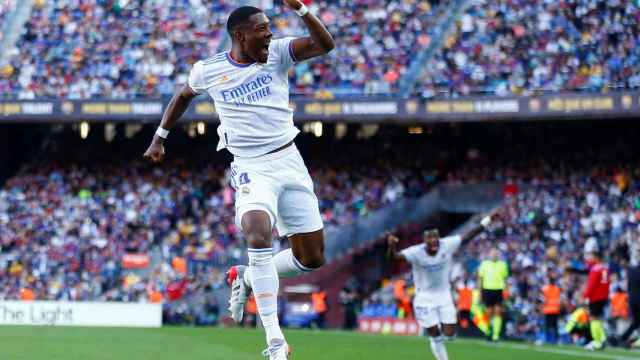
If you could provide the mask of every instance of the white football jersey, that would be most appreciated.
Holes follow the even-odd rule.
[[[289,89],[288,70],[295,62],[291,47],[293,37],[270,41],[267,63],[239,64],[230,57],[229,52],[220,53],[208,59],[195,62],[189,76],[188,84],[198,95],[207,92],[213,100],[221,122],[218,128],[219,142],[216,150],[226,148],[236,157],[254,157],[263,155],[284,145],[293,140],[300,131],[293,125],[293,111],[289,106]]]
[[[426,251],[426,246],[424,243],[404,249],[401,253],[412,266],[413,281],[416,287],[416,299],[421,298],[434,299],[445,296],[450,296],[450,274],[453,262],[452,259],[453,255],[461,245],[461,236],[451,236],[440,239],[440,247],[436,256],[429,256]]]

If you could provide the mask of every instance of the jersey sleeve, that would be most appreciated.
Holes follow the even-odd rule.
[[[193,66],[190,72],[188,80],[188,85],[195,93],[199,94],[206,93],[207,89],[204,79],[203,65],[201,61],[197,61]]]
[[[462,238],[459,234],[454,236],[450,236],[443,239],[442,239],[445,244],[447,252],[447,254],[451,255],[456,252],[459,248],[461,244],[462,240]]]
[[[401,251],[400,254],[402,254],[409,263],[414,263],[417,261],[419,250],[420,252],[420,247],[418,246],[412,246]]]
[[[269,48],[270,56],[274,56],[280,68],[286,71],[297,62],[293,53],[292,42],[296,38],[292,37],[284,38],[272,41]]]

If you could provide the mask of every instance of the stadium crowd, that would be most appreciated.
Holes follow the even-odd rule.
[[[338,94],[387,94],[397,91],[400,79],[416,55],[430,44],[434,37],[439,36],[437,24],[446,10],[447,4],[438,0],[416,0],[404,1],[370,0],[343,1],[327,0],[314,0],[309,2],[313,11],[321,18],[335,38],[337,47],[329,55],[310,62],[297,65],[292,73],[291,82],[294,92],[308,95],[329,96],[333,93]],[[275,17],[274,28],[276,36],[303,36],[304,25],[294,13],[287,11],[280,5],[275,5],[270,14]]]
[[[62,97],[74,99],[97,97],[120,98],[169,96],[178,84],[184,84],[192,63],[216,53],[225,46],[225,16],[236,5],[226,0],[164,0],[151,2],[78,0],[37,1],[22,37],[11,54],[11,61],[1,69],[0,88],[4,94],[25,99],[41,97]],[[472,0],[458,21],[455,31],[429,61],[415,91],[424,97],[454,97],[477,93],[504,95],[528,95],[548,91],[604,91],[608,89],[636,88],[640,86],[640,7],[631,0],[604,1],[590,0],[570,0],[557,2],[522,0],[503,2]],[[319,0],[307,2],[336,38],[337,48],[326,57],[298,64],[291,72],[292,93],[328,98],[342,94],[389,94],[398,90],[403,75],[417,55],[442,34],[439,23],[450,6],[438,0],[409,1],[361,0],[353,2]],[[304,27],[299,18],[278,2],[264,6],[271,18],[275,37],[304,35]]]
[[[0,87],[22,99],[57,97],[76,99],[98,97],[119,98],[167,96],[173,94],[176,86],[185,83],[192,63],[216,53],[224,41],[226,16],[236,4],[222,0],[167,0],[148,2],[125,1],[65,0],[46,1],[38,0],[10,63],[4,67]],[[338,48],[330,56],[298,65],[292,73],[293,92],[309,94],[321,89],[343,90],[348,93],[388,93],[396,89],[400,78],[414,55],[430,43],[438,16],[444,9],[438,0],[400,2],[376,0],[358,0],[354,5],[338,1],[316,1],[310,4],[337,38]],[[274,17],[273,30],[277,36],[303,35],[303,26],[297,17],[277,3],[267,12]],[[356,11],[344,10],[355,5]]]
[[[455,97],[474,93],[504,95],[532,95],[540,92],[577,91],[601,92],[610,89],[640,88],[640,8],[636,2],[629,0],[604,1],[592,0],[541,1],[519,0],[501,2],[484,0],[472,0],[459,20],[455,34],[446,39],[442,48],[430,59],[418,88],[418,93],[427,98],[436,96]]]
[[[9,64],[3,69],[6,86],[12,91],[5,92],[24,99],[51,97],[78,99],[96,97],[121,98],[166,96],[173,94],[176,84],[184,84],[192,64],[215,53],[223,38],[226,16],[236,4],[222,0],[190,0],[132,1],[60,0],[50,1],[36,0],[31,17],[25,25],[24,33]]]

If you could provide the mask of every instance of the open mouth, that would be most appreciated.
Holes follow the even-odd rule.
[[[269,50],[269,46],[270,42],[266,42],[261,48],[260,51],[261,53],[265,58],[268,57]]]

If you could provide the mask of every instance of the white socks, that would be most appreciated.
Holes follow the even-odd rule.
[[[448,354],[444,343],[445,341],[444,337],[442,335],[435,337],[429,337],[430,341],[431,347],[432,352],[437,360],[448,360]]]
[[[276,269],[279,278],[283,278],[292,277],[314,271],[315,269],[306,267],[299,262],[295,257],[292,252],[292,248],[290,248],[280,252],[273,257],[272,261]],[[249,276],[245,275],[244,280],[246,286],[252,287]]]
[[[249,282],[251,286],[255,297],[258,310],[262,323],[265,329],[267,344],[270,344],[273,339],[284,339],[284,336],[280,328],[278,318],[278,308],[277,299],[279,287],[279,280],[277,271],[273,261],[272,248],[258,249],[254,249],[248,248],[249,266],[245,277]]]
[[[316,269],[306,267],[299,262],[294,256],[291,249],[287,249],[282,251],[275,256],[272,255],[272,248],[258,249],[248,248],[249,266],[245,273],[244,280],[246,285],[252,288],[255,298],[261,320],[266,332],[267,344],[270,344],[273,339],[284,339],[284,336],[280,328],[278,318],[278,309],[277,298],[279,286],[279,278],[290,277],[310,272]],[[437,360],[448,360],[445,358]]]
[[[273,257],[273,261],[277,271],[279,277],[282,278],[291,277],[311,272],[316,269],[306,267],[299,262],[295,257],[292,252],[291,248],[279,252],[279,253]]]

